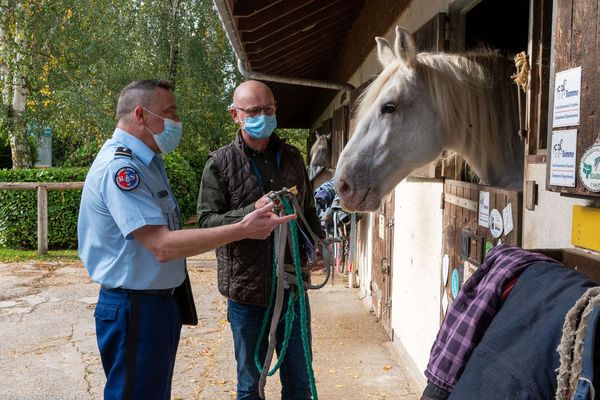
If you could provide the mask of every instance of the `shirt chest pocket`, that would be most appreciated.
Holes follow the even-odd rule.
[[[170,230],[176,230],[181,228],[181,221],[178,208],[176,202],[167,189],[157,191],[155,195],[157,199],[164,216],[167,221],[168,226]]]

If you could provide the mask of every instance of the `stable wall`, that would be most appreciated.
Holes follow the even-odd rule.
[[[409,366],[412,371],[417,371],[422,380],[421,384],[425,383],[423,373],[427,364],[430,350],[440,325],[440,302],[442,246],[442,210],[439,203],[443,193],[443,181],[412,182],[404,180],[395,188],[395,211],[393,269],[392,326],[395,336],[394,341],[399,350],[409,356],[413,364]]]
[[[526,164],[525,175],[525,181],[531,180],[536,182],[538,186],[538,203],[533,211],[524,208],[523,213],[522,247],[529,249],[556,248],[574,248],[571,243],[572,225],[572,207],[576,205],[591,206],[591,200],[587,200],[563,196],[558,193],[546,191],[546,163],[539,164]]]

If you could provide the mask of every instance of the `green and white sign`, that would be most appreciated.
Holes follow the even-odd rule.
[[[584,186],[589,190],[593,192],[600,192],[600,144],[596,143],[585,151],[582,157],[579,167],[579,175]]]

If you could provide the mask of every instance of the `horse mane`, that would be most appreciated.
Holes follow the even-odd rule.
[[[515,91],[511,92],[512,84],[510,80],[511,64],[509,59],[500,55],[496,50],[482,49],[477,51],[461,54],[439,53],[418,53],[414,63],[410,66],[404,61],[400,59],[389,64],[359,97],[358,118],[362,118],[376,105],[376,101],[384,88],[399,74],[414,74],[424,84],[441,119],[445,138],[451,138],[462,149],[477,145],[473,139],[476,138],[480,148],[501,149],[505,140],[510,152],[517,143],[506,136],[517,131],[516,121],[512,132],[506,132],[506,120],[516,116]],[[406,82],[415,82],[411,79]]]

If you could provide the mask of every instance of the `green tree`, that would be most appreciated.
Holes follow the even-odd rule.
[[[174,81],[185,132],[180,151],[195,168],[201,168],[208,152],[229,141],[235,130],[226,111],[232,90],[239,79],[235,66],[235,59],[210,0],[96,0],[90,3],[72,0],[34,1],[0,0],[3,26],[22,26],[28,42],[19,47],[26,56],[20,63],[27,95],[23,121],[53,128],[54,163],[58,165],[89,165],[101,145],[112,133],[115,123],[114,112],[119,90],[130,81],[149,78],[170,79]],[[0,136],[8,137],[12,131],[7,122],[10,109],[7,105],[2,110]],[[15,60],[17,47],[9,39],[10,49],[0,50],[0,60]],[[12,86],[4,78],[2,90],[11,90]],[[13,65],[1,61],[0,66]]]

